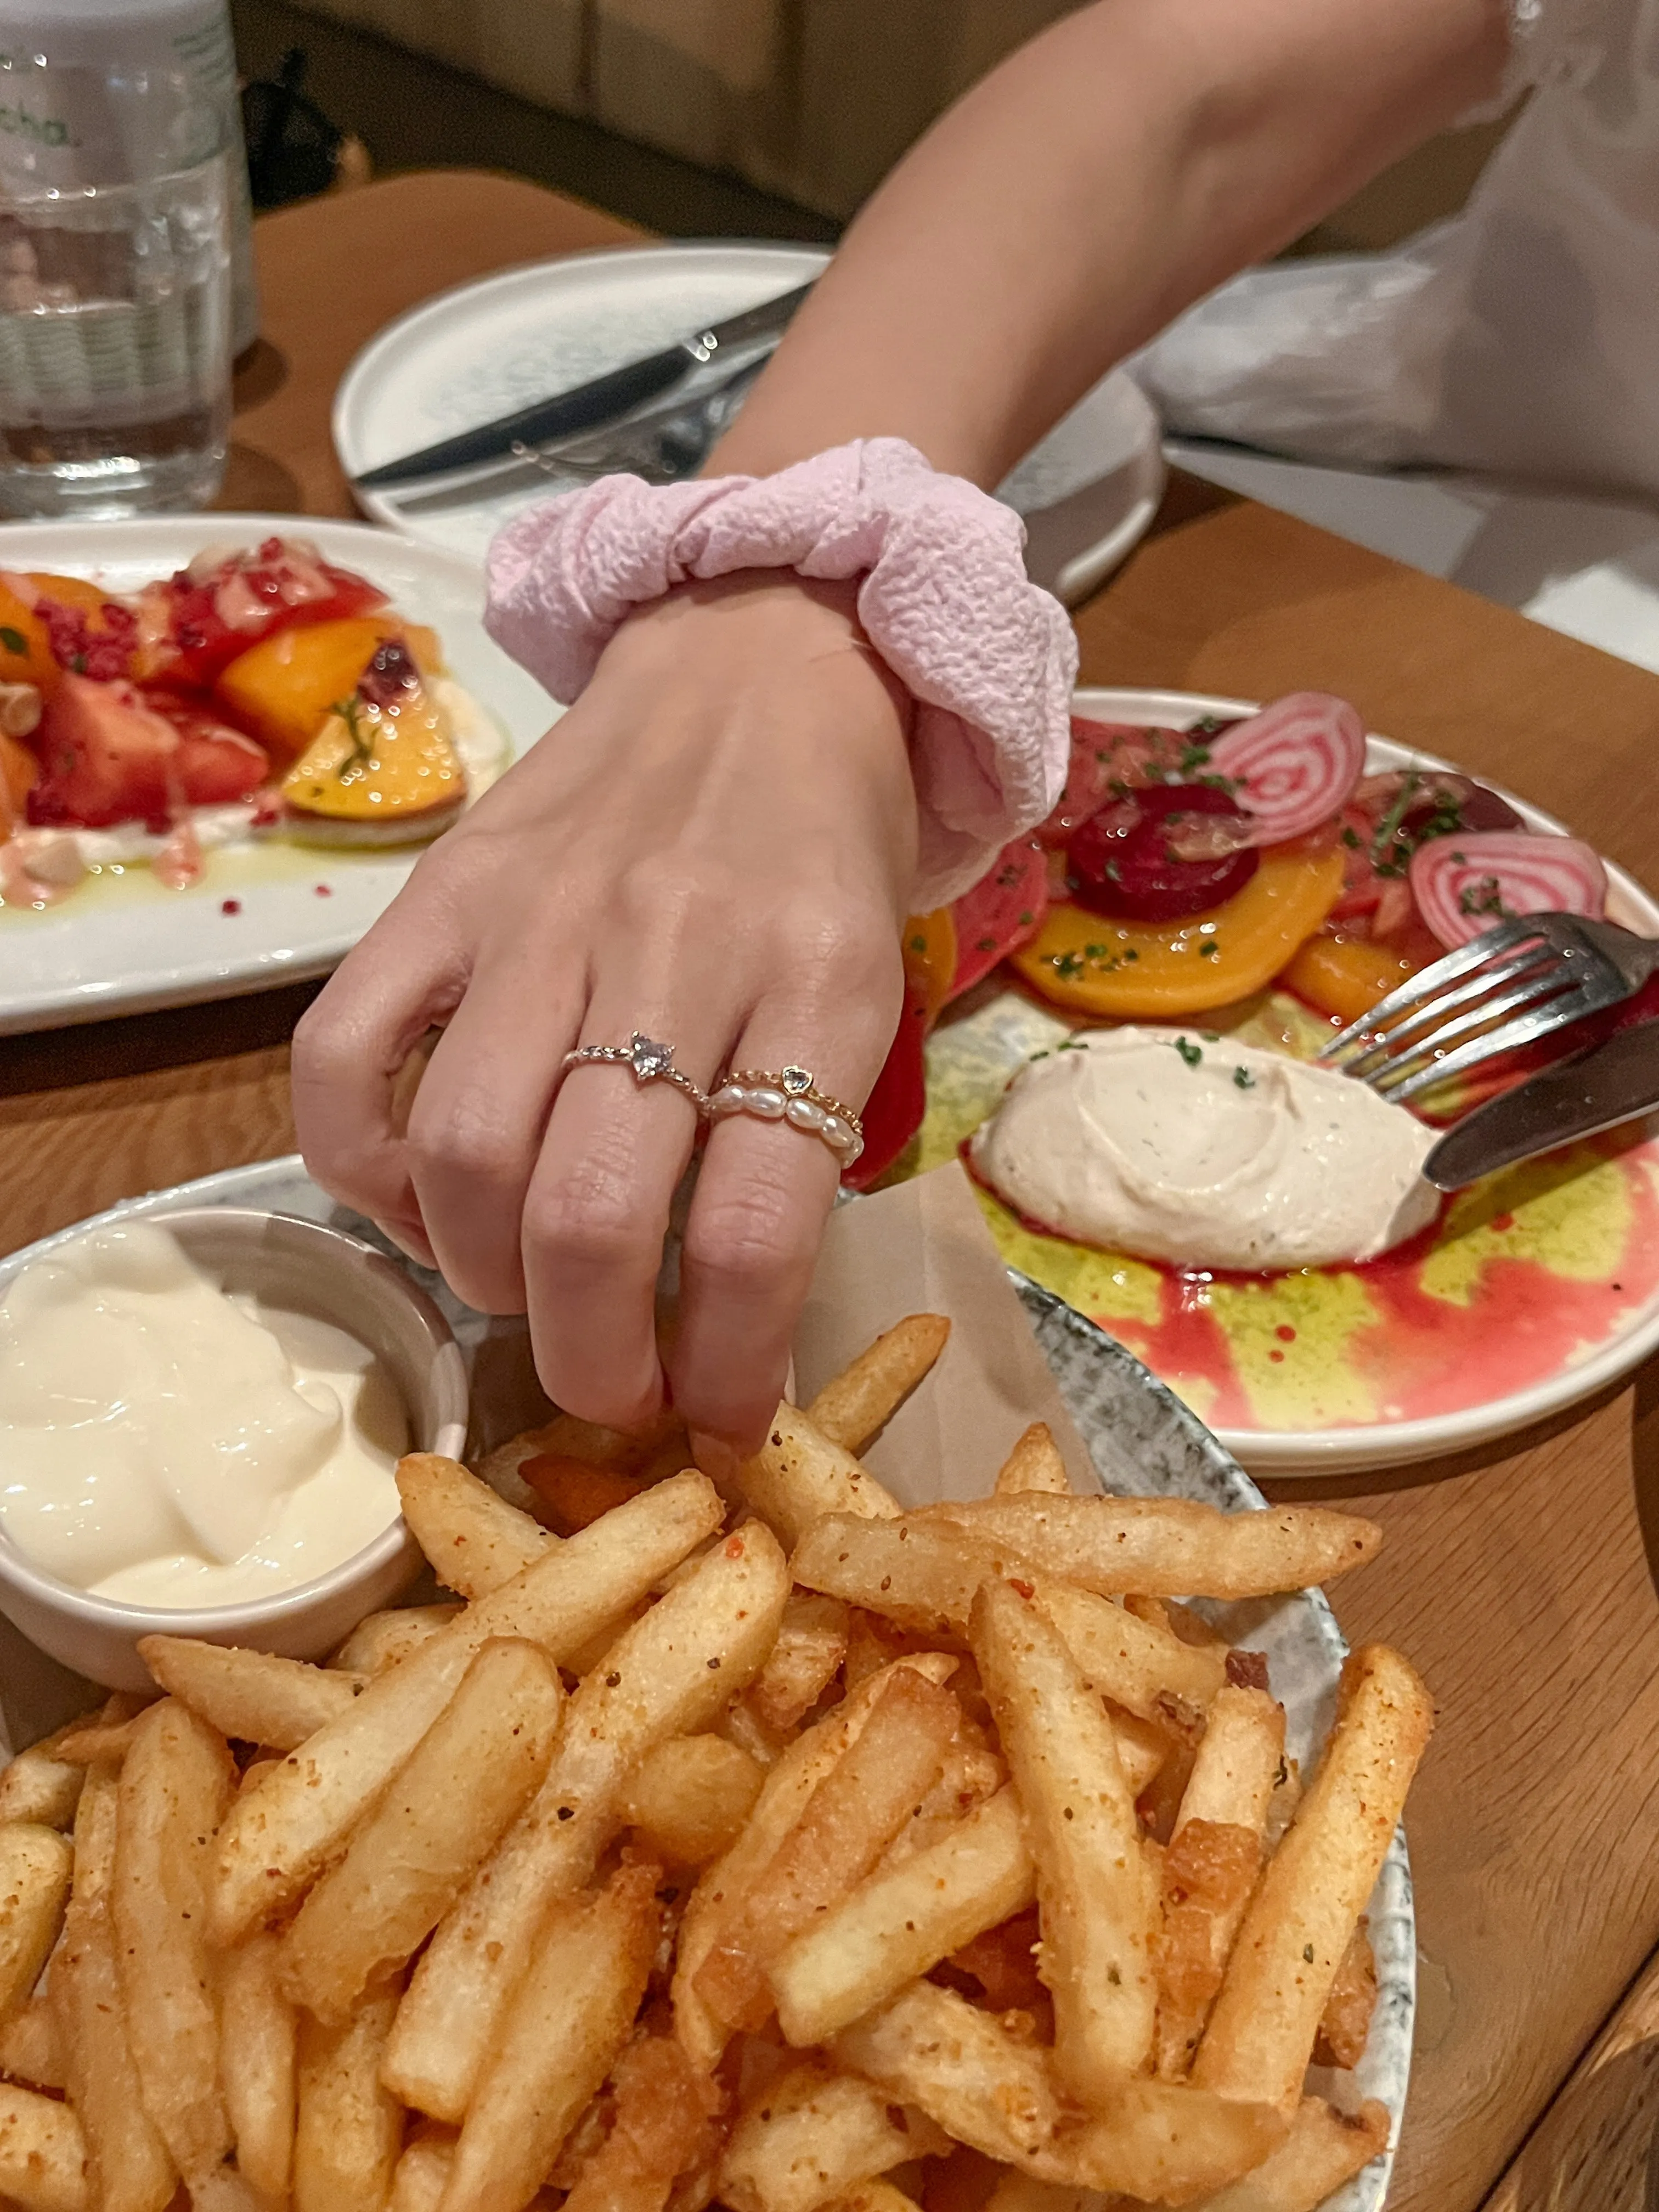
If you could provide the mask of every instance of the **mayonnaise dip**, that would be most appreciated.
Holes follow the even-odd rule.
[[[268,1598],[340,1565],[392,1524],[400,1509],[392,1469],[407,1441],[407,1416],[389,1376],[365,1347],[332,1325],[223,1293],[161,1226],[133,1223],[88,1234],[25,1267],[0,1294],[0,1528],[21,1553],[46,1571],[100,1596],[157,1607],[214,1607]]]
[[[1171,1030],[1127,1026],[1081,1035],[1029,1062],[971,1144],[976,1173],[1031,1222],[1091,1244],[1188,1267],[1253,1271],[1311,1267],[1370,1257],[1414,1235],[1434,1219],[1438,1197],[1419,1172],[1437,1133],[1352,1078],[1255,1047]]]

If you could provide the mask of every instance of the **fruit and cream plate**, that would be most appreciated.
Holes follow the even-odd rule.
[[[1267,706],[1172,694],[1079,693],[1067,789],[1052,817],[957,907],[909,925],[909,1028],[865,1115],[873,1177],[964,1158],[1005,1258],[1109,1328],[1184,1397],[1246,1465],[1286,1473],[1399,1462],[1451,1451],[1522,1426],[1595,1390],[1659,1346],[1659,1142],[1642,1126],[1538,1159],[1443,1200],[1420,1174],[1440,1125],[1528,1067],[1518,1054],[1477,1085],[1428,1095],[1419,1114],[1314,1060],[1324,1042],[1410,975],[1508,916],[1551,910],[1601,915],[1659,936],[1659,905],[1548,817],[1490,786],[1367,733],[1354,706],[1308,692]],[[1602,1024],[1659,1012],[1650,992]]]
[[[422,847],[444,831],[554,718],[550,702],[483,634],[482,574],[462,561],[375,531],[295,518],[216,516],[125,524],[15,526],[0,532],[0,1031],[35,1028],[325,972],[386,905]]]

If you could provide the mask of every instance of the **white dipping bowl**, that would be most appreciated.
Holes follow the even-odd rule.
[[[331,1228],[297,1218],[260,1211],[208,1206],[144,1212],[144,1221],[173,1234],[185,1254],[229,1291],[252,1293],[270,1306],[315,1317],[346,1331],[381,1362],[404,1404],[412,1449],[459,1457],[467,1432],[468,1382],[460,1350],[437,1306],[398,1267],[365,1243]],[[310,1660],[325,1656],[363,1617],[398,1599],[422,1570],[422,1556],[400,1515],[373,1542],[324,1576],[257,1601],[186,1610],[133,1605],[92,1595],[35,1567],[0,1531],[0,1612],[37,1646],[64,1665],[110,1688],[153,1692],[155,1686],[136,1649],[140,1638],[162,1632]],[[76,1228],[15,1257],[8,1273],[83,1232]]]

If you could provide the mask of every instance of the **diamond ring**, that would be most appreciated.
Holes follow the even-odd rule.
[[[723,1078],[708,1097],[707,1110],[712,1121],[742,1113],[769,1121],[781,1121],[822,1139],[846,1169],[854,1164],[865,1148],[860,1116],[846,1104],[818,1089],[810,1072],[793,1064],[776,1073],[757,1070],[732,1070]]]
[[[701,1117],[709,1111],[709,1099],[698,1085],[674,1065],[672,1045],[652,1039],[636,1030],[627,1045],[583,1045],[567,1053],[562,1064],[562,1072],[580,1065],[613,1064],[629,1067],[638,1085],[660,1080],[670,1083],[690,1100]]]

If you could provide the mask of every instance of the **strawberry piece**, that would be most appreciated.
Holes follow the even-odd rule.
[[[127,681],[103,682],[67,672],[47,702],[40,725],[29,741],[41,761],[43,774],[27,797],[27,817],[33,825],[100,827],[136,818],[165,830],[180,792],[178,781],[182,740],[178,730]]]
[[[1034,836],[1014,841],[1003,849],[988,875],[955,902],[953,910],[958,958],[948,995],[953,999],[978,981],[1004,957],[1031,939],[1042,927],[1048,907],[1047,862],[1044,849]]]

